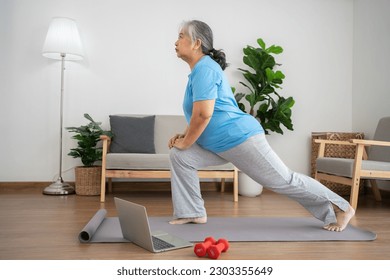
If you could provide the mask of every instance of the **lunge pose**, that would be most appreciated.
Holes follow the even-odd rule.
[[[173,224],[194,223],[207,223],[207,214],[201,194],[197,170],[203,167],[223,164],[230,161],[240,170],[265,187],[277,193],[283,194],[296,201],[304,207],[315,217],[324,222],[324,228],[331,231],[341,231],[345,229],[355,212],[347,201],[314,179],[292,171],[285,165],[268,144],[264,131],[259,122],[252,116],[241,111],[236,102],[230,86],[223,72],[227,65],[224,52],[214,49],[212,31],[206,23],[194,20],[184,23],[180,29],[178,39],[175,44],[175,49],[178,57],[187,62],[191,70],[184,96],[183,109],[188,125],[186,131],[172,137],[169,141],[172,179],[171,177],[172,196],[175,219],[169,222]]]

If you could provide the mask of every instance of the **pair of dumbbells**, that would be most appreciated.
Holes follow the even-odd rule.
[[[208,237],[201,243],[197,243],[194,248],[194,253],[199,257],[203,257],[207,255],[209,256],[207,257],[214,259],[218,259],[222,252],[226,252],[229,248],[229,243],[226,239],[222,239],[222,238],[217,241],[212,237]]]

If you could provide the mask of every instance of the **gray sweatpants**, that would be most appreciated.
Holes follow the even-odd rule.
[[[192,145],[189,149],[183,150],[172,148],[170,154],[171,170],[172,174],[171,183],[174,214],[175,218],[185,218],[202,217],[207,216],[200,190],[200,185],[197,170],[209,166],[220,165],[229,162],[233,164],[240,170],[265,187],[277,193],[283,194],[298,202],[312,214],[313,216],[327,224],[336,222],[336,218],[332,203],[344,211],[348,209],[349,203],[344,199],[314,179],[305,175],[294,172],[289,169],[285,165],[268,144],[264,134],[260,134],[252,137],[243,143],[231,149],[221,153],[216,154],[202,148],[196,144]]]

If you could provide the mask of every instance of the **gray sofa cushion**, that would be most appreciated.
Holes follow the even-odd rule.
[[[316,169],[321,172],[331,174],[352,178],[354,159],[335,158],[325,157],[321,158],[317,158],[316,163]],[[382,162],[370,160],[362,160],[362,170],[371,170],[390,171],[390,162]]]
[[[124,170],[128,169],[151,170],[165,170],[169,169],[169,155],[165,154],[155,154],[133,153],[132,154],[126,153],[108,153],[106,159],[107,159],[106,166],[107,169],[117,169]]]
[[[110,122],[111,130],[113,134],[112,142],[110,148],[110,153],[142,153],[151,154],[155,153],[154,136],[154,130],[155,116],[137,117],[124,116],[114,115],[110,115]]]
[[[129,169],[144,170],[170,170],[170,162],[168,154],[140,154],[134,153],[130,154],[124,153],[108,153],[107,156],[106,169],[118,169],[125,170]],[[234,166],[230,163],[218,166],[212,166],[205,168],[200,169],[202,170],[233,170]]]
[[[352,159],[337,158],[321,157],[322,158],[317,158],[316,163],[316,167],[317,171],[324,173],[334,174],[335,175],[347,177],[352,177],[353,163],[354,160]]]

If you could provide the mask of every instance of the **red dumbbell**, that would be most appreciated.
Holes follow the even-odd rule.
[[[206,237],[203,243],[197,243],[194,248],[194,252],[198,257],[202,257],[206,255],[207,251],[207,249],[211,246],[216,244],[216,240],[212,237]]]
[[[218,244],[212,245],[207,249],[207,253],[210,258],[215,259],[219,258],[219,257],[222,252],[226,252],[229,248],[229,242],[225,239],[219,239],[217,243]]]

